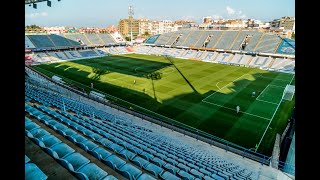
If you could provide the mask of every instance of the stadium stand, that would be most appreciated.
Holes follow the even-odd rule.
[[[154,44],[157,40],[160,35],[161,34],[157,34],[152,36],[151,36],[147,39],[145,43],[148,44]]]
[[[165,49],[166,48],[154,47],[149,51],[149,54],[158,55],[162,54],[162,53]]]
[[[72,47],[73,45],[65,38],[59,35],[52,34],[47,36],[52,40],[56,47]]]
[[[80,52],[74,51],[64,51],[64,52],[69,59],[78,59],[83,57],[78,53]]]
[[[166,33],[162,34],[158,37],[154,43],[158,45],[165,45],[165,44],[170,38],[173,33],[172,32],[170,33]]]
[[[205,55],[204,54],[208,53],[205,51],[197,51],[194,57],[192,58],[198,60],[203,59],[201,58]]]
[[[103,48],[101,49],[107,53],[112,54],[119,54],[118,50],[114,47],[109,47],[107,48]]]
[[[91,34],[87,33],[85,33],[84,36],[86,36],[88,40],[93,44],[91,45],[100,45],[104,44],[104,43],[101,38],[100,39],[96,33]]]
[[[163,55],[169,55],[175,57],[182,57],[182,53],[183,55],[186,50],[185,49],[181,49],[167,48],[167,49],[163,51]]]
[[[98,49],[93,49],[93,51],[96,51],[94,52],[100,56],[106,56],[109,54],[107,53],[100,48],[96,48]]]
[[[189,47],[194,46],[197,41],[198,41],[201,36],[203,32],[201,31],[190,31],[190,33],[188,37],[187,37],[185,41],[182,45],[183,46]]]
[[[47,179],[47,175],[45,175],[37,165],[33,163],[31,163],[29,157],[25,155],[25,179],[28,180],[34,180],[36,179],[43,180]]]
[[[153,48],[149,46],[139,46],[135,48],[135,53],[142,54],[149,54],[149,51]]]
[[[218,42],[214,47],[214,48],[221,49],[229,49],[229,48],[232,44],[232,43],[236,37],[238,35],[239,31],[224,31],[224,34],[223,32],[222,36]]]
[[[174,45],[177,46],[183,46],[184,43],[191,33],[192,31],[185,30],[181,30],[180,32],[179,30],[179,41]]]
[[[216,59],[217,62],[222,63],[228,63],[230,59],[230,57],[231,59],[233,55],[228,53],[219,53],[219,54]]]
[[[178,31],[174,31],[176,32],[173,32],[167,42],[165,42],[165,46],[166,45],[172,46],[175,42],[179,36],[179,32]]]
[[[272,62],[273,58],[269,57],[265,57],[258,56],[254,57],[253,57],[249,64],[249,66],[254,67],[266,68],[269,67],[270,63]]]
[[[47,54],[49,55],[52,60],[56,61],[61,60],[65,60],[70,59],[62,52],[48,52]]]
[[[32,48],[36,48],[34,44],[32,43],[28,37],[29,36],[25,36],[25,49],[30,48],[31,49]]]
[[[250,35],[248,33],[248,31],[246,31],[242,30],[238,35],[239,36],[235,39],[231,48],[233,50],[239,50],[241,49],[241,45],[245,40],[246,36]]]
[[[223,35],[224,31],[208,31],[207,34],[208,32],[210,39],[209,37],[209,41],[207,45],[205,46],[208,48],[214,48],[215,46]],[[200,38],[199,41],[201,41]],[[204,40],[206,40],[205,38]],[[198,47],[197,45],[196,47]],[[208,39],[208,36],[207,37]]]
[[[207,62],[213,62],[218,55],[220,53],[214,52],[208,52],[202,56],[202,58],[203,56],[202,61]]]
[[[184,54],[183,53],[182,57],[185,58],[189,59],[194,58],[197,53],[197,51],[193,50],[186,50]]]
[[[280,44],[281,38],[276,35],[263,33],[262,32],[245,30],[233,31],[235,30],[181,30],[179,31],[171,32],[152,36],[145,42],[148,44],[163,45],[167,45],[198,48],[211,48],[229,50],[242,50],[253,52],[278,53],[283,54],[294,54],[294,40],[284,39]],[[245,45],[243,50],[241,44],[242,45],[245,41],[247,42],[246,47]],[[182,36],[178,38],[181,33]]]
[[[260,44],[258,44],[257,49],[256,47],[255,51],[259,52],[274,53],[275,53],[275,52],[277,48],[277,47],[281,41],[281,38],[277,36],[270,34],[265,34],[262,39]]]
[[[116,43],[114,39],[108,34],[105,34],[101,33],[103,34],[98,34],[98,35],[102,40],[104,43],[103,45],[111,44],[115,44]]]
[[[75,34],[71,33],[63,33],[65,34],[61,34],[67,39],[67,41],[71,42],[69,43],[71,44],[76,47],[77,47],[81,46],[81,42],[80,44],[78,37],[77,39],[77,35],[76,37]]]
[[[128,53],[127,49],[123,46],[115,46],[115,48],[119,53],[120,54],[124,54]]]
[[[231,64],[246,65],[247,65],[249,61],[252,57],[253,56],[247,55],[235,54],[235,56],[233,56],[233,57],[230,61],[229,63]]]
[[[78,50],[78,53],[83,57],[95,57],[100,56],[96,53],[94,52],[96,51],[91,50]]]
[[[264,33],[254,31],[250,31],[250,35],[252,36],[250,40],[244,50],[249,51],[254,51],[257,44],[263,34]]]
[[[45,53],[37,53],[38,58],[39,56],[38,61],[39,61],[43,63],[50,62],[51,60],[49,56]]]
[[[36,47],[38,48],[42,47],[40,48],[56,47],[55,46],[51,40],[49,39],[47,35],[27,35],[27,36]]]
[[[286,38],[282,39],[282,40],[277,50],[277,53],[282,54],[295,54],[295,41],[287,38]]]
[[[291,59],[276,58],[271,67],[273,69],[287,71],[294,71],[295,67],[295,60]]]
[[[99,121],[94,119],[103,117],[95,108],[85,105],[79,106],[81,103],[51,92],[43,90],[28,83],[26,87],[26,96],[36,101],[40,105],[32,106],[27,103],[25,104],[26,112],[60,134],[67,138],[72,140],[75,144],[89,152],[93,153],[107,165],[113,168],[122,175],[129,179],[137,179],[141,176],[146,177],[150,176],[155,179],[158,177],[169,177],[173,179],[198,178],[204,177],[204,172],[210,177],[244,178],[257,179],[257,173],[251,171],[222,159],[208,152],[204,152],[181,142],[176,139],[171,139],[151,131],[146,131],[121,124],[116,124],[110,119],[103,118]],[[63,159],[62,166],[66,161],[69,166],[63,165],[76,174],[82,172],[88,176],[90,176],[89,170],[83,170],[89,168],[98,168],[87,159],[60,141],[55,141],[53,145],[42,140],[37,143],[41,146],[45,146],[55,159]],[[26,121],[26,127],[31,135],[27,134],[36,138],[50,136],[46,131],[32,129],[38,129],[36,125]],[[117,154],[127,158],[130,162],[122,161]],[[97,112],[95,117],[88,118],[92,111]],[[103,176],[107,174],[100,169],[97,174]],[[103,148],[107,148],[105,156],[102,154]],[[214,173],[210,173],[210,169],[216,169]],[[81,137],[77,132],[81,132],[84,136]],[[149,172],[145,175],[143,175],[143,171]],[[63,104],[64,104],[66,111],[63,111]],[[112,155],[108,151],[116,153]],[[158,166],[159,163],[163,166]],[[159,162],[155,164],[152,162]]]

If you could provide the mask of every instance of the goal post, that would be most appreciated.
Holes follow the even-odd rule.
[[[285,87],[283,94],[282,99],[285,100],[291,101],[292,100],[295,93],[295,86],[293,85],[286,85],[286,89]]]

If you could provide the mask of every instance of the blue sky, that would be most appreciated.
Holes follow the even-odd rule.
[[[82,27],[105,27],[109,25],[118,25],[119,19],[128,17],[128,5],[134,5],[134,18],[146,18],[152,20],[192,20],[198,23],[202,21],[202,17],[207,16],[211,16],[215,18],[233,19],[235,18],[246,19],[250,18],[265,21],[270,21],[285,16],[295,16],[295,0],[62,0],[59,2],[56,0],[52,0],[52,7],[47,7],[46,2],[38,3],[38,8],[33,10],[32,6],[25,5],[25,24],[28,25],[34,24],[42,26],[59,26]]]

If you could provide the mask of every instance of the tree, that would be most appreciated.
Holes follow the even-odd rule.
[[[130,37],[126,36],[128,37],[125,37],[126,41],[130,41]]]
[[[293,32],[291,36],[291,39],[295,39],[295,33]]]

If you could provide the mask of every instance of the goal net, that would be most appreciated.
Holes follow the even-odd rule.
[[[291,101],[294,95],[295,91],[295,86],[293,85],[287,85],[283,93],[282,99]]]

